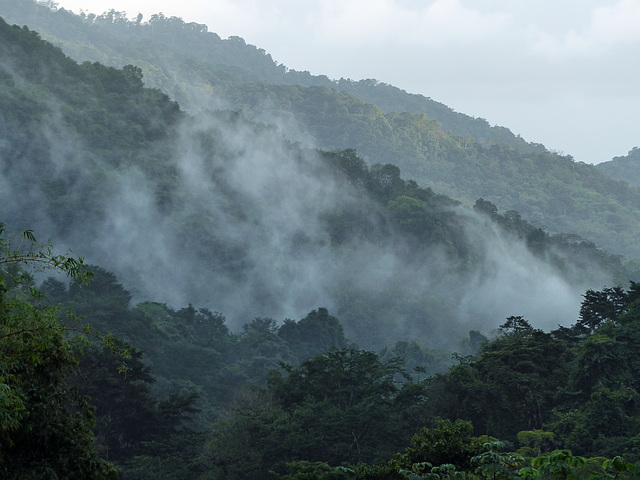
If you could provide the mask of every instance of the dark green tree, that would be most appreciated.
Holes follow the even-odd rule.
[[[490,437],[473,437],[473,426],[471,422],[458,419],[454,421],[447,419],[438,421],[434,428],[423,428],[411,438],[411,444],[400,458],[400,464],[411,470],[412,465],[423,462],[428,462],[433,466],[437,466],[450,464],[463,471],[471,471],[475,468],[471,460],[474,456],[479,455],[485,450],[484,443],[497,440]]]
[[[423,421],[419,414],[422,391],[418,386],[407,381],[401,363],[396,360],[385,364],[372,352],[349,349],[332,349],[303,363],[298,367],[284,365],[284,371],[272,373],[267,391],[256,392],[213,426],[206,464],[216,471],[216,478],[267,478],[268,469],[284,474],[287,464],[292,461],[326,462],[330,465],[376,461],[388,458],[409,442],[415,422]]]
[[[339,320],[330,314],[326,308],[319,308],[309,313],[306,317],[297,322],[287,319],[278,329],[278,336],[284,339],[287,343],[288,347],[298,361],[303,361],[322,353],[332,348],[343,348],[347,347],[348,342],[345,336],[344,330]]]
[[[605,288],[601,291],[587,290],[584,296],[580,311],[580,319],[576,326],[586,331],[591,332],[606,321],[617,322],[622,314],[626,311],[629,303],[628,293],[624,291],[621,287],[614,287],[610,288]]]
[[[9,237],[0,236],[0,473],[3,478],[12,479],[70,478],[85,479],[113,479],[118,477],[114,466],[99,458],[94,446],[93,425],[93,409],[85,397],[80,396],[68,385],[67,380],[74,372],[78,361],[72,350],[75,340],[67,337],[69,329],[58,320],[59,308],[39,305],[39,293],[29,286],[29,274],[22,267],[44,266],[58,269],[75,278],[86,278],[82,260],[53,254],[50,248],[38,246],[31,232],[25,232],[26,248],[14,249]],[[0,235],[4,229],[0,224]]]
[[[484,452],[471,458],[471,464],[478,465],[474,472],[482,478],[489,480],[510,480],[518,478],[518,473],[521,467],[524,466],[525,460],[521,455],[505,452],[505,445],[503,442],[495,441],[493,442],[487,442],[483,444]]]
[[[500,329],[501,335],[483,345],[476,357],[462,358],[460,364],[452,367],[448,373],[431,379],[430,386],[434,393],[429,401],[433,406],[434,414],[447,418],[461,418],[470,420],[474,426],[476,434],[486,434],[514,442],[519,431],[543,428],[552,418],[552,409],[561,399],[560,393],[570,382],[572,352],[565,341],[533,327],[521,317],[515,316],[509,318]]]

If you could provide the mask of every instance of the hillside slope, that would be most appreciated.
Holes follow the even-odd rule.
[[[395,338],[418,338],[437,346],[455,343],[471,328],[490,329],[511,313],[526,314],[542,325],[573,322],[583,289],[630,278],[623,261],[574,236],[550,235],[523,220],[516,211],[502,213],[487,200],[477,202],[474,209],[401,177],[399,167],[390,164],[369,166],[351,150],[329,153],[309,150],[287,142],[275,128],[251,123],[237,113],[221,112],[188,116],[160,90],[144,88],[140,69],[129,65],[120,70],[95,63],[77,64],[31,30],[0,23],[0,155],[2,220],[13,230],[33,229],[50,234],[55,245],[69,248],[117,274],[136,298],[182,306],[191,303],[225,313],[234,327],[258,315],[279,319],[302,316],[322,304],[343,319],[347,333],[366,347],[380,347]]]
[[[377,105],[385,112],[425,113],[428,117],[441,123],[444,130],[463,136],[470,135],[484,143],[499,142],[515,145],[519,148],[544,148],[539,145],[528,146],[504,127],[492,127],[483,119],[474,118],[455,111],[443,104],[421,95],[415,95],[372,79],[357,81],[348,79],[332,80],[325,76],[292,70],[277,62],[263,49],[245,43],[242,38],[235,36],[223,40],[203,24],[187,23],[176,17],[166,17],[160,13],[143,22],[141,18],[129,21],[125,12],[109,11],[78,16],[63,9],[50,8],[33,0],[27,0],[17,3],[10,0],[0,0],[1,13],[7,22],[26,25],[39,32],[46,39],[62,47],[67,54],[79,61],[88,60],[119,67],[132,63],[142,67],[149,86],[160,88],[181,104],[186,110],[195,111],[205,106],[216,106],[213,98],[202,98],[201,93],[214,98],[218,86],[250,82],[335,88]]]
[[[486,121],[459,114],[439,103],[374,81],[331,81],[325,77],[314,77],[305,72],[295,72],[275,63],[268,54],[236,37],[223,40],[204,26],[157,14],[147,22],[127,20],[123,13],[112,11],[100,16],[90,15],[78,16],[61,9],[55,12],[44,6],[27,1],[18,3],[0,0],[9,21],[30,24],[76,59],[96,61],[119,67],[132,63],[141,67],[148,85],[160,88],[189,109],[203,108],[240,110],[248,119],[275,124],[293,140],[328,150],[355,148],[368,163],[393,163],[422,185],[459,199],[470,206],[479,197],[490,200],[504,210],[518,210],[527,219],[554,232],[571,232],[590,239],[608,250],[636,258],[640,258],[640,247],[635,240],[640,232],[640,193],[623,182],[612,180],[591,166],[574,162],[571,158],[550,153],[540,145],[526,143],[504,128],[490,127]],[[400,108],[406,113],[388,113]]]
[[[640,247],[636,241],[640,228],[640,193],[623,182],[613,180],[592,166],[574,162],[571,157],[548,153],[542,145],[529,144],[503,127],[490,127],[486,121],[459,114],[438,102],[373,81],[332,80],[289,70],[273,61],[270,55],[236,37],[223,40],[204,26],[159,14],[144,22],[139,19],[129,22],[124,14],[112,11],[100,16],[90,15],[78,16],[63,10],[56,11],[29,1],[16,3],[9,0],[0,0],[5,15],[10,22],[31,25],[77,60],[97,61],[118,67],[134,63],[142,68],[147,85],[162,89],[187,109],[201,108],[238,110],[251,120],[275,124],[294,141],[328,150],[355,148],[368,163],[393,163],[422,185],[459,199],[468,206],[481,196],[505,210],[518,210],[528,220],[553,232],[571,232],[590,239],[608,250],[640,259]]]

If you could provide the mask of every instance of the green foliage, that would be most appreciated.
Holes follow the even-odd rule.
[[[540,430],[519,431],[516,437],[521,448],[517,451],[522,455],[528,457],[540,456],[543,453],[553,450],[554,440],[554,433],[552,432]]]
[[[472,362],[453,367],[447,376],[436,379],[436,384],[442,383],[447,392],[455,396],[444,406],[454,409],[442,413],[472,420],[478,432],[487,432],[504,439],[514,441],[517,433],[524,428],[541,428],[551,417],[549,410],[557,402],[557,390],[566,384],[569,373],[568,361],[570,356],[565,342],[539,330],[531,329],[504,330],[503,335],[484,345],[479,354]]]
[[[426,378],[438,373],[443,373],[452,365],[450,352],[434,350],[427,347],[420,342],[414,341],[398,341],[394,345],[383,348],[380,352],[380,357],[382,361],[389,361],[395,358],[399,358],[403,363],[407,372],[411,374],[418,381]]]
[[[500,479],[503,480],[510,480],[518,477],[519,468],[524,465],[524,458],[518,455],[511,453],[504,453],[504,442],[488,442],[483,445],[486,451],[476,456],[471,458],[471,463],[479,465],[474,472],[482,478],[494,480]]]
[[[549,425],[565,440],[567,445],[586,453],[591,454],[610,455],[615,452],[628,453],[625,448],[628,441],[638,434],[640,430],[640,423],[638,419],[640,397],[634,388],[622,386],[614,390],[599,384],[586,401],[573,411],[557,412],[555,420]]]
[[[345,467],[332,467],[324,462],[309,462],[305,460],[288,463],[287,465],[288,473],[280,475],[273,471],[273,478],[281,480],[348,480],[353,478],[354,471]]]
[[[416,425],[425,424],[445,406],[454,418],[467,417],[479,422],[477,430],[512,440],[516,435],[526,456],[540,455],[560,442],[584,454],[623,452],[632,456],[640,429],[635,352],[639,341],[635,283],[629,291],[617,290],[620,301],[616,320],[602,322],[587,336],[578,326],[548,334],[533,328],[522,316],[509,317],[494,340],[486,340],[475,358],[467,357],[448,372],[413,384],[395,355],[408,359],[429,359],[416,343],[400,342],[385,351],[386,363],[370,351],[327,348],[347,345],[340,322],[321,307],[298,322],[287,320],[280,326],[271,318],[258,317],[237,333],[229,332],[223,316],[190,306],[176,311],[161,304],[146,303],[131,307],[131,296],[110,272],[95,267],[94,283],[80,287],[49,279],[43,283],[43,293],[80,309],[102,327],[117,325],[128,337],[141,339],[159,376],[152,376],[148,365],[142,362],[141,352],[111,339],[107,350],[84,345],[78,377],[72,382],[68,380],[78,361],[66,339],[55,349],[61,356],[40,357],[39,349],[17,350],[15,333],[1,338],[13,356],[24,356],[23,371],[36,379],[42,369],[51,371],[46,389],[62,383],[68,393],[73,384],[97,406],[95,432],[100,453],[119,463],[127,478],[145,479],[157,474],[177,478],[268,478],[270,469],[277,478],[462,478],[513,478],[522,459],[488,437],[476,437],[471,422],[444,420],[415,434],[409,447],[385,464],[360,463],[386,461],[407,444]],[[605,462],[604,471],[594,459],[585,462],[565,451],[536,458],[531,469],[522,469],[519,476],[535,478],[611,478],[632,473],[630,464]],[[194,391],[189,389],[206,370],[194,370],[190,380],[176,362],[194,366],[205,353],[217,370],[208,381],[221,382],[216,389],[199,390],[218,407],[234,407],[215,422],[202,455],[205,436],[191,429],[208,424],[197,416]],[[19,430],[34,415],[13,370],[3,375],[1,411],[6,435]],[[19,341],[53,342],[69,329],[57,320],[60,309],[24,305],[4,320],[46,312],[51,331],[39,326],[37,339],[28,335]],[[17,260],[5,264],[3,306],[20,305],[31,290],[19,287],[30,278],[16,268]],[[283,359],[295,362],[272,374],[267,391],[249,387],[264,380],[266,369],[277,366]],[[91,407],[81,402],[74,407],[75,418],[91,419]],[[112,350],[129,352],[124,370]],[[521,426],[550,426],[554,431],[521,431]],[[26,233],[27,251],[38,251],[31,233]],[[65,412],[74,397],[64,392]],[[305,361],[303,355],[321,351],[319,355]],[[176,392],[178,375],[183,375],[180,393]],[[173,354],[169,340],[181,346]],[[585,304],[599,295],[585,296]],[[351,467],[332,467],[347,462]],[[30,362],[38,366],[24,370]],[[87,439],[92,435],[85,423]],[[159,378],[163,388],[154,387]]]
[[[531,462],[532,468],[536,468],[537,472],[533,473],[530,469],[520,474],[525,478],[546,478],[556,480],[576,480],[580,478],[577,472],[578,467],[583,467],[586,463],[586,459],[582,457],[572,455],[571,451],[566,450],[552,452],[551,454],[534,458]]]
[[[94,274],[85,266],[83,257],[76,258],[71,256],[55,254],[50,244],[39,245],[32,230],[25,230],[19,243],[15,246],[15,240],[10,236],[5,236],[5,225],[0,222],[0,245],[1,251],[0,262],[2,286],[9,280],[9,285],[17,285],[21,283],[30,283],[30,277],[27,271],[19,267],[27,266],[42,271],[48,269],[58,270],[75,279],[85,285]]]
[[[115,467],[97,457],[92,430],[93,420],[93,409],[84,397],[77,395],[65,382],[73,373],[78,361],[71,350],[75,341],[66,337],[67,328],[57,320],[59,308],[38,306],[38,292],[24,283],[30,277],[22,268],[33,264],[57,269],[80,279],[86,279],[82,259],[70,260],[66,256],[54,255],[49,247],[38,247],[31,231],[23,233],[28,245],[24,249],[15,249],[5,235],[0,237],[0,341],[0,468],[3,478],[87,478],[104,479],[117,477]]]
[[[112,273],[98,267],[91,267],[94,274],[94,281],[84,287],[68,286],[51,278],[42,283],[49,302],[58,303],[84,316],[97,330],[112,330],[137,349],[130,349],[131,358],[126,362],[127,368],[141,368],[136,358],[141,350],[145,352],[145,364],[153,369],[153,396],[167,397],[177,390],[182,396],[198,391],[200,412],[194,416],[198,428],[207,428],[227,403],[231,403],[237,391],[252,385],[266,386],[269,370],[277,369],[282,361],[296,364],[333,347],[343,347],[348,344],[341,323],[323,307],[311,312],[300,321],[286,320],[279,326],[273,319],[260,317],[245,325],[240,332],[231,332],[222,314],[190,306],[175,310],[163,304],[145,302],[135,305],[130,304],[131,294],[120,284]],[[92,362],[101,373],[102,382],[110,382],[98,366],[112,362],[105,358],[103,362]]]
[[[529,322],[521,316],[512,316],[507,318],[507,321],[502,325],[499,328],[500,331],[506,334],[517,335],[529,335],[535,331]]]
[[[345,336],[344,330],[339,320],[330,314],[326,308],[320,308],[311,312],[304,318],[297,322],[290,319],[286,319],[283,324],[278,327],[277,333],[280,338],[284,339],[295,358],[302,360],[306,360],[332,348],[343,348],[347,347],[347,340]]]
[[[412,384],[397,385],[404,373],[397,361],[384,365],[374,353],[359,350],[333,349],[302,363],[299,367],[285,366],[285,374],[273,371],[268,390],[249,397],[248,403],[242,403],[231,412],[229,417],[214,424],[208,448],[207,467],[218,472],[213,478],[243,478],[242,474],[257,478],[266,478],[267,468],[284,475],[286,462],[301,460],[339,465],[345,462],[353,464],[363,461],[368,462],[388,458],[408,440],[413,423],[419,420],[412,416],[411,407],[420,407],[421,396]],[[300,471],[306,473],[308,464]]]
[[[608,175],[616,179],[627,182],[636,187],[640,187],[640,149],[636,146],[630,150],[626,156],[614,157],[611,161],[602,162],[596,165],[596,168]]]
[[[191,421],[197,410],[194,406],[198,394],[173,394],[165,401],[158,401],[150,388],[155,381],[148,366],[143,363],[141,351],[130,349],[130,357],[126,361],[126,372],[118,371],[118,358],[109,350],[94,347],[84,350],[77,373],[71,381],[80,393],[89,397],[96,408],[96,421],[95,432],[97,449],[102,456],[121,465],[136,456],[153,455],[159,445],[178,445],[183,441],[177,439],[178,435],[188,437],[189,428],[185,428]]]
[[[581,311],[603,316],[593,330],[585,327],[581,318],[574,326],[547,333],[533,328],[523,317],[510,317],[500,330],[500,336],[485,343],[475,357],[465,359],[445,373],[429,379],[428,404],[434,414],[449,418],[466,418],[472,420],[476,431],[514,442],[517,438],[521,446],[520,454],[530,457],[542,454],[562,446],[582,455],[623,455],[637,460],[637,439],[640,432],[638,401],[640,365],[637,359],[640,337],[640,324],[637,306],[637,285],[633,282],[629,290],[607,288],[586,295]]]
[[[86,249],[86,242],[104,245],[117,216],[122,189],[143,191],[145,211],[153,211],[153,229],[130,236],[134,245],[162,240],[168,252],[179,252],[184,264],[196,264],[196,272],[181,279],[181,290],[188,291],[193,302],[224,302],[242,281],[264,305],[283,301],[277,287],[262,278],[255,279],[251,248],[259,239],[236,241],[219,224],[229,221],[248,225],[261,214],[261,207],[278,208],[274,202],[256,202],[233,189],[225,182],[243,149],[229,151],[226,130],[238,130],[300,161],[311,153],[281,141],[277,128],[249,124],[239,113],[220,112],[187,119],[164,93],[142,86],[141,71],[131,61],[120,69],[92,61],[77,64],[49,44],[36,38],[31,31],[3,25],[0,32],[16,65],[8,77],[25,79],[0,92],[0,100],[6,98],[6,149],[7,175],[13,185],[29,184],[29,191],[39,192],[37,203],[7,202],[12,219],[32,218],[35,212],[55,225],[55,237]],[[352,188],[336,191],[332,209],[310,220],[329,235],[330,245],[323,245],[324,237],[311,239],[302,231],[282,243],[283,254],[289,257],[327,247],[337,261],[363,245],[393,248],[407,266],[425,263],[434,278],[469,274],[490,259],[474,228],[493,234],[494,225],[482,226],[453,200],[401,177],[395,158],[405,158],[400,144],[393,144],[393,154],[370,166],[352,149],[318,154],[325,161],[298,165],[305,172],[321,170],[344,186],[345,174]],[[335,314],[343,320],[347,334],[369,349],[377,350],[430,326],[428,340],[449,335],[451,323],[459,319],[460,298],[447,282],[390,282],[379,292],[364,294],[360,284],[347,275],[327,283]],[[437,154],[451,142],[436,123],[421,115],[386,114],[366,103],[332,89],[251,85],[243,85],[249,98],[279,88],[273,102],[284,101],[305,118],[326,111],[323,128],[334,129],[336,124],[330,111],[336,110],[348,120],[355,117],[362,123],[350,133],[357,137],[365,131],[391,132],[415,140],[424,134],[424,151]],[[494,220],[513,236],[523,238],[540,258],[551,262],[562,276],[578,283],[600,284],[592,275],[594,270],[620,273],[622,261],[584,244],[565,243],[526,222],[514,212],[508,212]],[[73,299],[63,301],[97,325],[107,322],[121,336],[137,321],[125,307],[125,298],[96,282],[95,287],[69,292]],[[203,180],[228,208],[202,208],[181,172],[188,167],[178,161],[185,158],[177,145],[189,144],[188,158],[202,158]],[[206,31],[160,15],[140,34],[144,37],[162,30],[179,44],[182,33],[194,41]],[[140,31],[120,14],[85,21],[124,30]],[[256,359],[255,368],[300,356],[308,345],[299,345],[276,360]],[[93,288],[99,290],[105,305],[94,304],[90,313],[83,302]],[[131,272],[126,284],[135,289],[144,269],[121,267]],[[195,323],[185,323],[190,338],[210,339]],[[382,332],[374,326],[391,320],[398,325],[394,332]],[[241,346],[251,350],[261,335],[248,335]],[[217,285],[211,296],[201,292],[209,281]],[[220,43],[210,34],[199,46]],[[431,261],[435,251],[445,256],[446,262]],[[21,117],[23,99],[32,112]],[[133,193],[124,200],[137,203],[141,198]],[[278,350],[278,340],[273,343],[262,350]],[[393,277],[404,278],[400,263]],[[231,41],[235,49],[245,50],[238,41]],[[241,319],[251,318],[254,312],[243,312]],[[567,260],[567,250],[580,250]],[[43,51],[33,58],[27,50]],[[159,255],[158,249],[150,249],[149,256]]]
[[[100,452],[120,462],[129,477],[266,478],[271,467],[276,475],[337,478],[474,478],[510,478],[516,457],[474,435],[490,434],[514,443],[517,436],[528,455],[540,455],[562,443],[580,455],[622,455],[636,461],[640,450],[639,286],[587,290],[577,325],[545,334],[520,316],[510,316],[492,341],[475,331],[453,368],[418,338],[387,345],[389,331],[375,337],[371,326],[402,317],[408,332],[429,322],[433,338],[448,329],[458,300],[445,286],[434,285],[427,292],[404,285],[385,288],[374,298],[362,298],[348,280],[331,286],[339,293],[334,314],[350,321],[352,339],[387,347],[379,356],[351,345],[339,320],[321,307],[299,321],[257,317],[238,332],[230,331],[222,314],[191,306],[175,309],[159,302],[131,305],[132,296],[112,273],[98,267],[88,286],[46,279],[39,298],[24,264],[59,269],[79,278],[88,274],[82,259],[55,255],[49,247],[39,248],[29,230],[14,248],[8,239],[0,261],[2,313],[0,400],[2,468],[32,468],[27,454],[55,444],[57,459],[72,457],[80,479],[88,462],[108,476],[113,470],[92,451],[91,406],[69,389],[73,384],[97,404],[95,431]],[[334,250],[368,242],[384,244],[401,236],[406,242],[407,265],[438,247],[461,273],[483,263],[482,250],[463,230],[469,213],[453,208],[458,202],[401,177],[401,170],[447,194],[457,194],[480,214],[478,222],[525,243],[533,254],[552,263],[566,278],[587,279],[594,265],[623,277],[627,264],[576,235],[550,235],[545,229],[587,232],[601,244],[636,252],[638,193],[582,165],[524,142],[481,121],[462,121],[443,106],[407,96],[378,82],[328,81],[275,66],[269,56],[236,37],[224,41],[201,26],[158,15],[143,24],[114,11],[97,16],[54,13],[76,24],[75,36],[90,24],[120,33],[124,50],[92,53],[119,61],[120,70],[91,59],[78,65],[30,29],[0,24],[0,109],[3,128],[3,170],[13,183],[42,191],[40,207],[62,237],[82,227],[83,236],[95,236],[85,219],[108,217],[104,199],[113,194],[117,178],[148,178],[154,205],[171,226],[182,251],[204,262],[209,270],[247,279],[246,245],[217,235],[215,222],[195,210],[177,186],[173,147],[182,113],[166,94],[143,85],[170,86],[173,97],[199,101],[206,96],[172,83],[173,73],[185,84],[195,81],[253,119],[268,117],[296,122],[305,136],[334,151],[318,154],[340,182],[350,182],[349,202],[340,202],[321,219]],[[200,131],[189,146],[208,160],[207,180],[224,191],[221,170],[232,157],[221,140],[222,130]],[[521,476],[580,479],[593,466],[564,451],[543,458]],[[110,349],[129,354],[126,362],[83,341],[84,354],[75,384],[69,377],[77,369],[76,341],[109,330],[140,347],[134,350],[111,336],[102,338]],[[247,124],[240,114],[226,112],[206,118],[275,142],[275,129]],[[232,219],[252,218],[251,202],[232,192],[224,198]],[[411,434],[437,417],[449,418],[417,433],[408,449],[387,463],[372,465],[357,462],[385,461],[409,443]],[[70,143],[62,152],[40,132],[45,125]],[[168,61],[192,49],[191,58],[182,58],[178,71],[160,69],[158,57]],[[606,476],[631,475],[625,462],[605,462]],[[60,308],[46,306],[59,303],[87,319],[94,327],[81,327]],[[4,206],[15,219],[33,207],[9,201]],[[418,373],[419,384],[409,381],[398,357]],[[200,460],[202,432],[212,425],[206,453]],[[385,109],[351,95],[347,91],[385,102]],[[315,240],[303,236],[292,248],[304,248]],[[304,153],[289,144],[283,150],[297,158]],[[2,1],[4,11],[15,14],[15,2]],[[166,34],[163,51],[146,39],[156,40]],[[217,69],[203,60],[234,65]],[[185,280],[195,286],[203,280],[194,275]],[[491,143],[498,137],[511,146]]]
[[[615,479],[619,476],[623,476],[627,472],[633,471],[637,470],[637,466],[633,464],[625,462],[624,458],[620,456],[616,456],[613,458],[604,460],[602,464],[602,468],[607,474],[608,479],[612,477]]]
[[[597,327],[607,321],[617,322],[621,316],[626,310],[629,304],[630,294],[626,292],[619,286],[618,287],[606,288],[601,291],[588,290],[584,295],[584,300],[581,306],[580,313],[580,319],[577,326],[582,328],[587,331],[593,332]],[[638,286],[632,281],[632,291],[637,297]]]
[[[424,462],[428,462],[433,465],[454,465],[458,470],[467,471],[472,471],[472,458],[483,451],[484,445],[487,441],[496,440],[485,437],[476,437],[472,436],[473,428],[471,422],[458,419],[454,421],[445,419],[438,421],[435,428],[423,428],[411,438],[411,445],[399,459],[402,465],[408,466]]]

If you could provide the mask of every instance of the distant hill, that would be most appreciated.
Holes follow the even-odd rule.
[[[635,147],[625,156],[614,157],[611,161],[601,163],[596,165],[597,169],[611,177],[628,183],[636,187],[640,187],[640,148]]]
[[[471,117],[457,112],[443,104],[421,95],[416,95],[373,79],[355,81],[350,79],[333,80],[324,75],[311,75],[308,71],[300,72],[277,63],[265,50],[249,44],[236,35],[223,40],[204,25],[157,13],[144,21],[140,18],[133,21],[128,20],[125,12],[110,11],[100,14],[75,15],[64,9],[53,11],[47,6],[32,0],[17,2],[10,0],[0,0],[3,16],[7,22],[28,25],[54,44],[61,46],[68,55],[80,61],[98,61],[104,64],[121,67],[127,64],[135,64],[143,68],[147,85],[161,89],[179,102],[184,109],[192,111],[207,107],[217,107],[218,89],[236,84],[250,82],[322,87],[345,91],[388,112],[426,113],[429,118],[442,124],[444,130],[463,136],[470,135],[483,143],[500,142],[527,149],[545,149],[540,145],[529,145],[504,127],[493,127],[484,119]]]
[[[120,68],[130,63],[142,69],[145,84],[162,90],[191,113],[199,109],[231,109],[254,121],[274,125],[294,141],[327,150],[354,148],[369,165],[390,163],[400,167],[404,175],[413,178],[422,186],[455,198],[470,206],[480,197],[490,201],[503,210],[517,210],[527,220],[552,232],[567,232],[580,235],[611,251],[640,259],[640,193],[625,182],[613,180],[592,166],[576,162],[570,157],[548,152],[542,145],[529,143],[502,127],[492,127],[484,120],[466,116],[426,97],[411,94],[374,80],[335,80],[290,70],[274,61],[269,54],[237,37],[224,40],[203,25],[157,14],[148,19],[128,20],[123,13],[112,11],[102,15],[76,15],[61,9],[56,11],[29,1],[0,0],[3,12],[8,22],[29,25],[77,60],[97,61]]]

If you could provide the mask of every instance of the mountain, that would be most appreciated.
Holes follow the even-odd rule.
[[[347,92],[388,112],[426,113],[428,117],[441,123],[444,129],[462,136],[470,135],[482,139],[483,143],[499,142],[517,145],[524,148],[525,142],[503,127],[492,127],[483,119],[473,118],[455,111],[443,104],[420,95],[414,95],[392,86],[372,79],[357,81],[348,79],[332,80],[325,76],[296,71],[276,62],[265,50],[246,44],[242,38],[233,36],[223,40],[205,25],[185,22],[175,17],[166,17],[160,12],[144,23],[141,16],[130,22],[125,13],[111,10],[100,15],[92,14],[76,15],[53,4],[28,0],[17,3],[9,0],[0,0],[3,16],[7,22],[30,26],[46,39],[59,46],[70,56],[80,61],[96,61],[117,67],[132,64],[142,66],[148,85],[162,89],[189,111],[199,110],[204,106],[212,108],[219,106],[219,90],[229,88],[236,84],[257,83],[322,87]],[[544,150],[543,146],[537,145],[533,149]]]
[[[258,316],[282,319],[292,316],[300,318],[321,304],[343,321],[346,333],[367,348],[381,348],[395,339],[420,338],[432,346],[456,345],[470,329],[489,330],[511,313],[526,314],[539,325],[553,326],[573,321],[584,288],[626,281],[633,275],[627,262],[574,235],[551,235],[511,211],[500,213],[492,202],[480,199],[473,208],[402,177],[400,168],[392,164],[368,166],[353,150],[322,152],[291,143],[275,127],[251,122],[238,113],[222,111],[188,115],[162,91],[144,87],[141,69],[131,65],[118,69],[88,62],[79,64],[28,28],[1,23],[0,28],[0,158],[2,219],[12,231],[30,229],[50,235],[52,242],[116,273],[137,301],[156,301],[178,307],[193,304],[224,313],[235,328]]]
[[[479,198],[489,200],[504,211],[517,210],[530,222],[554,232],[567,232],[587,238],[609,251],[635,258],[640,258],[640,247],[636,240],[640,230],[640,192],[626,183],[612,179],[593,166],[573,161],[571,157],[548,152],[542,145],[528,143],[503,127],[491,127],[485,120],[468,117],[426,97],[411,94],[375,80],[335,80],[290,70],[274,61],[264,50],[246,44],[239,36],[223,40],[205,26],[158,14],[145,21],[140,17],[131,21],[123,13],[111,11],[101,15],[87,14],[80,15],[29,1],[17,2],[1,0],[2,11],[9,22],[29,25],[78,61],[97,61],[120,68],[130,63],[141,67],[146,85],[161,89],[191,113],[206,109],[231,109],[251,120],[275,126],[292,141],[326,150],[355,149],[368,164],[394,164],[421,185],[471,205]]]
[[[626,156],[615,157],[610,161],[600,163],[596,165],[597,169],[611,177],[628,183],[636,187],[640,187],[640,150],[638,147],[634,147]]]

